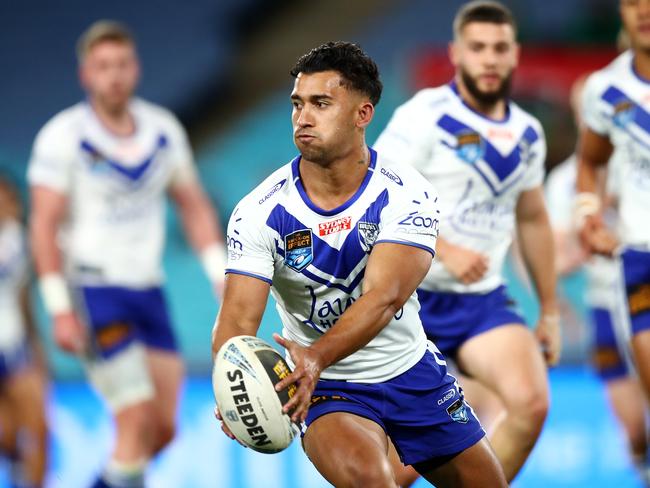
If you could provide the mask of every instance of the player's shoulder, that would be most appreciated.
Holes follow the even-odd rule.
[[[397,163],[382,157],[381,153],[377,153],[377,162],[374,171],[382,186],[385,186],[389,193],[401,198],[413,199],[414,195],[426,193],[426,197],[437,198],[437,192],[431,183],[419,172],[411,165]]]
[[[426,112],[432,112],[438,110],[455,101],[455,95],[449,84],[436,87],[430,87],[422,89],[415,93],[403,106],[408,106],[419,109]]]
[[[84,124],[87,114],[88,108],[85,102],[81,102],[62,110],[49,119],[38,132],[36,138],[36,142],[48,145],[60,145],[77,137]]]
[[[131,103],[131,108],[137,116],[145,120],[149,123],[152,123],[177,130],[184,130],[180,122],[174,113],[170,110],[160,105],[155,104],[139,97],[133,99]]]
[[[546,187],[555,187],[575,184],[576,174],[577,171],[575,155],[572,155],[561,163],[556,166],[549,172],[546,183]]]
[[[292,184],[292,174],[291,163],[288,163],[279,168],[266,178],[250,192],[240,200],[236,207],[235,212],[241,213],[253,217],[265,219],[277,204],[283,202],[289,193],[289,189]]]
[[[604,67],[590,74],[587,78],[584,89],[586,92],[601,91],[605,89],[614,82],[620,82],[628,77],[632,76],[631,66],[633,55],[631,51],[625,51],[618,56]]]
[[[543,127],[539,119],[523,108],[515,102],[511,100],[509,103],[509,109],[511,112],[510,117],[512,122],[522,127],[524,130],[530,127],[536,132],[538,136],[544,136]]]

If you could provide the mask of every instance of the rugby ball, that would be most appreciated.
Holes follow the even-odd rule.
[[[282,406],[289,400],[296,390],[295,384],[277,393],[274,386],[291,372],[283,357],[269,344],[255,336],[236,336],[224,343],[216,356],[212,376],[212,381],[215,398],[223,421],[238,440],[254,450],[264,453],[277,453],[288,447],[299,431],[288,415],[282,412]]]

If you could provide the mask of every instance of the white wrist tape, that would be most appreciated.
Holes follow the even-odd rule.
[[[209,245],[201,251],[200,258],[204,269],[208,277],[212,283],[222,281],[224,278],[227,261],[227,251],[224,245],[220,243],[214,243]]]
[[[598,214],[601,210],[601,199],[597,194],[589,192],[583,192],[577,194],[575,198],[573,219],[574,221],[575,228],[581,229],[587,217]]]
[[[52,316],[72,312],[72,301],[68,287],[62,275],[58,273],[49,273],[40,277],[39,282],[39,286],[45,307],[48,313]]]

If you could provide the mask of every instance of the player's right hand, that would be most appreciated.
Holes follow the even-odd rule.
[[[581,243],[587,252],[591,254],[598,254],[608,256],[612,256],[619,244],[617,239],[614,235],[605,225],[600,215],[591,215],[586,217],[582,226],[579,231],[579,235]]]
[[[54,339],[58,346],[65,351],[72,354],[80,354],[84,352],[87,342],[87,331],[77,316],[74,312],[68,312],[59,314],[54,317]]]
[[[445,267],[453,276],[464,284],[470,284],[478,281],[484,276],[488,269],[489,265],[488,258],[482,254],[476,252],[469,249],[447,243],[444,248],[444,252],[440,256],[441,261]]]

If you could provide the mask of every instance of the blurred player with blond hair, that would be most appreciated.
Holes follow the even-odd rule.
[[[59,113],[42,128],[35,140],[28,173],[32,196],[31,231],[33,251],[44,301],[54,325],[54,339],[62,349],[83,358],[90,381],[107,402],[116,422],[116,442],[109,462],[94,486],[115,488],[143,486],[146,462],[172,440],[183,368],[162,291],[162,254],[165,231],[165,196],[168,192],[177,206],[189,240],[199,254],[217,292],[222,286],[225,255],[215,214],[201,187],[193,163],[193,156],[183,128],[169,111],[133,96],[140,73],[134,39],[126,27],[113,21],[98,21],[87,29],[78,42],[79,75],[88,99]]]
[[[2,320],[0,327],[0,450],[10,460],[12,486],[19,488],[35,488],[43,485],[47,466],[47,424],[45,412],[46,380],[46,369],[45,360],[32,316],[29,292],[29,255],[24,229],[20,221],[21,207],[16,188],[6,180],[0,178],[0,313]]]
[[[489,438],[508,480],[513,480],[524,464],[542,429],[549,405],[549,391],[545,361],[552,366],[559,360],[560,345],[552,233],[544,203],[542,186],[546,148],[543,130],[539,122],[509,99],[511,79],[518,62],[519,47],[516,41],[516,24],[511,12],[499,2],[475,0],[461,7],[454,20],[454,39],[448,51],[457,72],[453,81],[441,87],[424,89],[398,108],[374,147],[389,160],[417,168],[440,191],[441,215],[438,257],[417,290],[421,306],[420,315],[427,335],[447,357],[455,359],[460,371],[494,392],[503,404],[503,414],[496,421]],[[502,272],[503,263],[515,230],[523,258],[531,275],[540,304],[541,314],[534,331],[529,330],[507,293]]]

